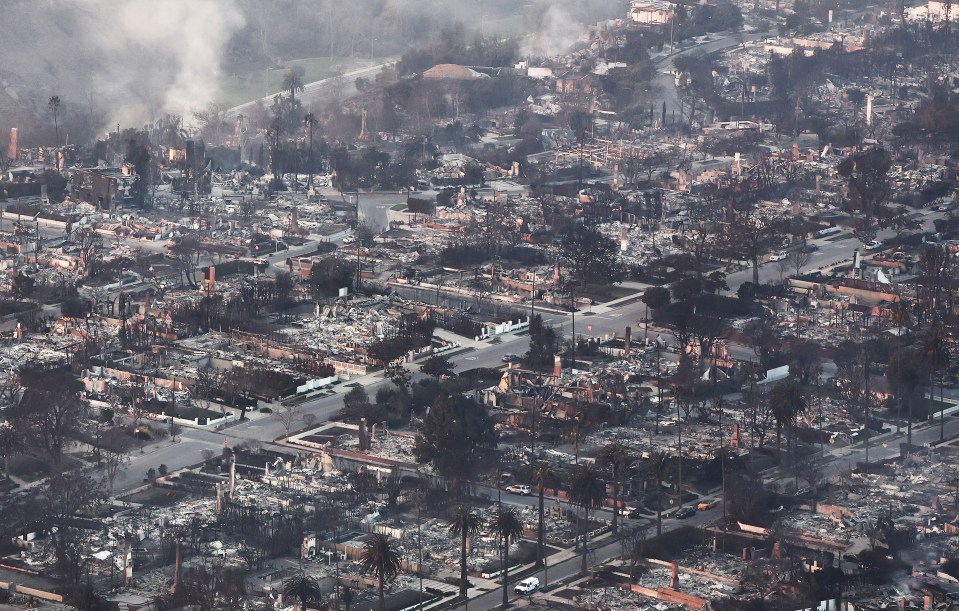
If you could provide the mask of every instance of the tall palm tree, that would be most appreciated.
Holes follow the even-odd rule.
[[[886,377],[894,389],[899,406],[905,401],[907,409],[907,444],[912,445],[912,430],[913,396],[924,378],[921,360],[915,350],[901,350],[892,354],[886,369]]]
[[[662,485],[668,474],[671,466],[671,457],[668,452],[660,450],[652,453],[647,461],[645,461],[645,471],[656,481],[657,503],[657,536],[662,534],[662,506],[661,502],[662,490]]]
[[[48,105],[53,115],[55,125],[56,145],[59,146],[60,140],[59,135],[58,116],[61,105],[61,99],[56,95],[49,97]]]
[[[567,438],[573,449],[574,453],[574,464],[578,465],[579,448],[582,441],[586,434],[585,428],[581,416],[576,416],[574,428],[567,433]]]
[[[316,579],[301,572],[301,573],[293,575],[284,580],[282,586],[283,596],[292,597],[298,600],[300,604],[300,611],[307,611],[309,603],[317,603],[321,601],[322,597],[320,586]]]
[[[460,596],[466,598],[468,586],[467,575],[467,543],[470,538],[476,536],[482,524],[481,519],[475,514],[470,506],[463,503],[455,505],[447,522],[448,531],[451,535],[461,537],[461,553]]]
[[[946,337],[945,327],[938,321],[933,323],[923,336],[918,346],[920,361],[929,370],[930,383],[930,415],[933,413],[931,407],[934,401],[934,379],[938,379],[940,392],[940,439],[944,439],[944,409],[945,405],[942,401],[943,395],[943,380],[945,371],[948,367],[950,358]]]
[[[400,556],[391,539],[385,535],[377,533],[366,543],[360,558],[360,564],[363,572],[372,574],[377,577],[378,585],[379,607],[380,611],[384,610],[384,584],[396,577],[400,569]]]
[[[613,487],[613,512],[612,529],[614,533],[618,532],[618,519],[620,511],[620,498],[619,500],[622,477],[629,460],[629,452],[627,446],[617,441],[605,445],[596,460],[597,465],[601,467],[609,470],[612,479]]]
[[[605,483],[599,476],[594,466],[590,464],[584,464],[578,466],[574,472],[570,481],[569,496],[571,501],[582,510],[584,515],[580,528],[582,536],[582,564],[581,571],[584,575],[587,570],[588,540],[588,527],[590,512],[601,505],[605,497]]]
[[[543,566],[545,562],[545,489],[548,483],[555,483],[556,475],[547,461],[541,461],[534,467],[533,474],[533,482],[538,488],[538,522],[537,545],[537,566]]]
[[[491,517],[489,525],[492,531],[500,537],[503,548],[502,556],[503,564],[503,580],[502,605],[504,609],[508,607],[509,563],[509,551],[510,541],[521,538],[523,530],[523,525],[514,508],[499,506]]]
[[[313,184],[313,177],[314,159],[313,155],[314,139],[314,130],[317,123],[317,119],[314,113],[310,112],[305,115],[304,120],[304,124],[308,130],[309,156],[308,161],[309,167],[308,190]]]
[[[791,376],[776,385],[770,393],[770,407],[776,421],[777,443],[777,451],[781,450],[781,434],[784,427],[791,426],[799,415],[805,413],[808,404],[802,393],[801,385],[795,377]]]
[[[304,76],[305,78],[305,71],[303,67],[298,65],[293,65],[284,75],[282,85],[283,90],[289,91],[291,103],[295,100],[296,92],[302,92],[305,87]]]
[[[159,128],[163,144],[169,147],[178,149],[183,147],[185,140],[188,135],[183,125],[183,119],[181,115],[169,114],[159,122]]]

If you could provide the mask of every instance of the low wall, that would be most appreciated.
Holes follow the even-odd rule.
[[[326,378],[310,380],[307,383],[296,388],[296,394],[301,394],[309,392],[316,389],[331,385],[340,379],[336,376],[331,376]]]
[[[515,321],[507,321],[495,325],[489,326],[483,328],[480,335],[475,337],[475,341],[483,340],[506,333],[528,329],[529,325],[529,318],[524,320],[522,319]]]
[[[682,605],[690,609],[697,610],[706,609],[707,600],[686,594],[667,588],[659,588],[655,590],[632,583],[629,587],[630,591],[655,599]]]
[[[167,423],[171,421],[180,425],[203,428],[208,427],[216,427],[231,422],[237,418],[236,414],[230,413],[224,415],[218,418],[207,418],[206,424],[200,424],[200,418],[188,419],[167,416],[164,411],[159,414],[151,413],[144,414],[144,417],[153,420]]]
[[[13,593],[48,601],[62,603],[64,599],[62,595],[57,594],[21,585],[4,582],[0,582],[0,590],[6,590]]]

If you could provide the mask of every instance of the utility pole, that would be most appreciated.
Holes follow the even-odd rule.
[[[680,408],[679,400],[676,400],[677,412],[678,448],[677,446],[678,454],[678,509],[683,507],[682,476],[682,428]]]

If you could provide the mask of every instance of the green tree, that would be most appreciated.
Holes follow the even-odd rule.
[[[450,361],[448,357],[444,355],[437,355],[435,354],[431,356],[421,365],[420,370],[423,374],[431,376],[438,380],[445,376],[453,376],[456,365]]]
[[[775,385],[770,394],[769,400],[771,409],[776,422],[777,444],[777,451],[781,450],[781,435],[783,427],[791,427],[799,416],[806,411],[808,404],[802,392],[802,388],[797,378],[791,376]]]
[[[467,544],[469,539],[476,536],[482,526],[482,521],[475,513],[470,506],[464,503],[458,503],[453,508],[451,515],[447,522],[447,527],[449,534],[460,538],[460,576],[459,593],[462,598],[467,598],[468,583],[467,572]]]
[[[395,362],[389,364],[384,371],[384,376],[388,379],[399,389],[408,390],[411,384],[412,378],[410,371],[405,368],[402,363]]]
[[[648,336],[649,309],[653,309],[654,311],[663,307],[670,303],[671,298],[669,289],[662,287],[649,287],[644,293],[641,299],[645,305],[644,320],[644,349]]]
[[[583,516],[580,522],[580,531],[582,538],[582,558],[581,573],[585,574],[587,570],[589,520],[591,512],[601,506],[605,496],[605,483],[600,477],[592,464],[584,464],[578,466],[573,472],[570,480],[569,495],[570,500],[583,511]]]
[[[857,222],[853,234],[865,243],[874,239],[878,228],[883,228],[887,226],[891,216],[887,204],[893,190],[887,176],[892,164],[890,154],[882,148],[874,148],[855,153],[845,158],[837,168],[840,175],[847,179],[849,196],[845,203],[845,208]]]
[[[364,387],[360,386],[356,386],[344,395],[343,402],[343,412],[344,416],[354,418],[369,418],[373,407],[368,394]]]
[[[541,315],[535,314],[530,318],[529,333],[529,349],[524,358],[524,363],[527,367],[536,368],[545,368],[552,367],[555,355],[558,353],[560,337],[555,328],[544,323]]]
[[[312,298],[317,302],[337,296],[341,288],[352,288],[354,284],[354,266],[345,260],[334,257],[329,257],[313,263],[309,280],[309,287]]]
[[[309,603],[320,603],[322,599],[322,592],[318,581],[314,578],[301,572],[293,575],[285,579],[282,584],[282,589],[284,596],[290,597],[299,601],[301,611],[307,611]]]
[[[386,583],[392,580],[398,575],[400,568],[400,556],[392,540],[386,535],[375,533],[365,546],[360,559],[360,565],[365,573],[373,574],[377,579],[379,610],[385,609],[384,600],[384,587]]]
[[[502,546],[503,580],[502,605],[504,609],[508,607],[509,565],[509,549],[511,541],[521,538],[523,531],[523,524],[514,508],[499,506],[491,516],[489,527],[500,538]]]
[[[461,491],[463,484],[475,478],[480,468],[490,460],[497,444],[497,435],[487,409],[472,400],[460,395],[441,395],[434,404],[425,419],[420,433],[416,438],[414,451],[418,460],[431,463],[438,473],[452,482]]]
[[[569,273],[570,281],[580,287],[587,284],[598,285],[605,285],[621,279],[621,266],[618,256],[618,247],[614,241],[597,230],[579,223],[573,223],[563,234],[560,246],[560,255]]]

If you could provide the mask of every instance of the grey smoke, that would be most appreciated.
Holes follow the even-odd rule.
[[[246,22],[234,0],[4,0],[5,19],[0,24],[0,48],[5,58],[0,77],[9,78],[32,100],[36,115],[43,116],[47,95],[59,95],[67,108],[82,108],[94,115],[105,113],[107,121],[101,128],[139,127],[169,112],[191,117],[192,111],[206,107],[217,95],[221,60],[229,40]]]

